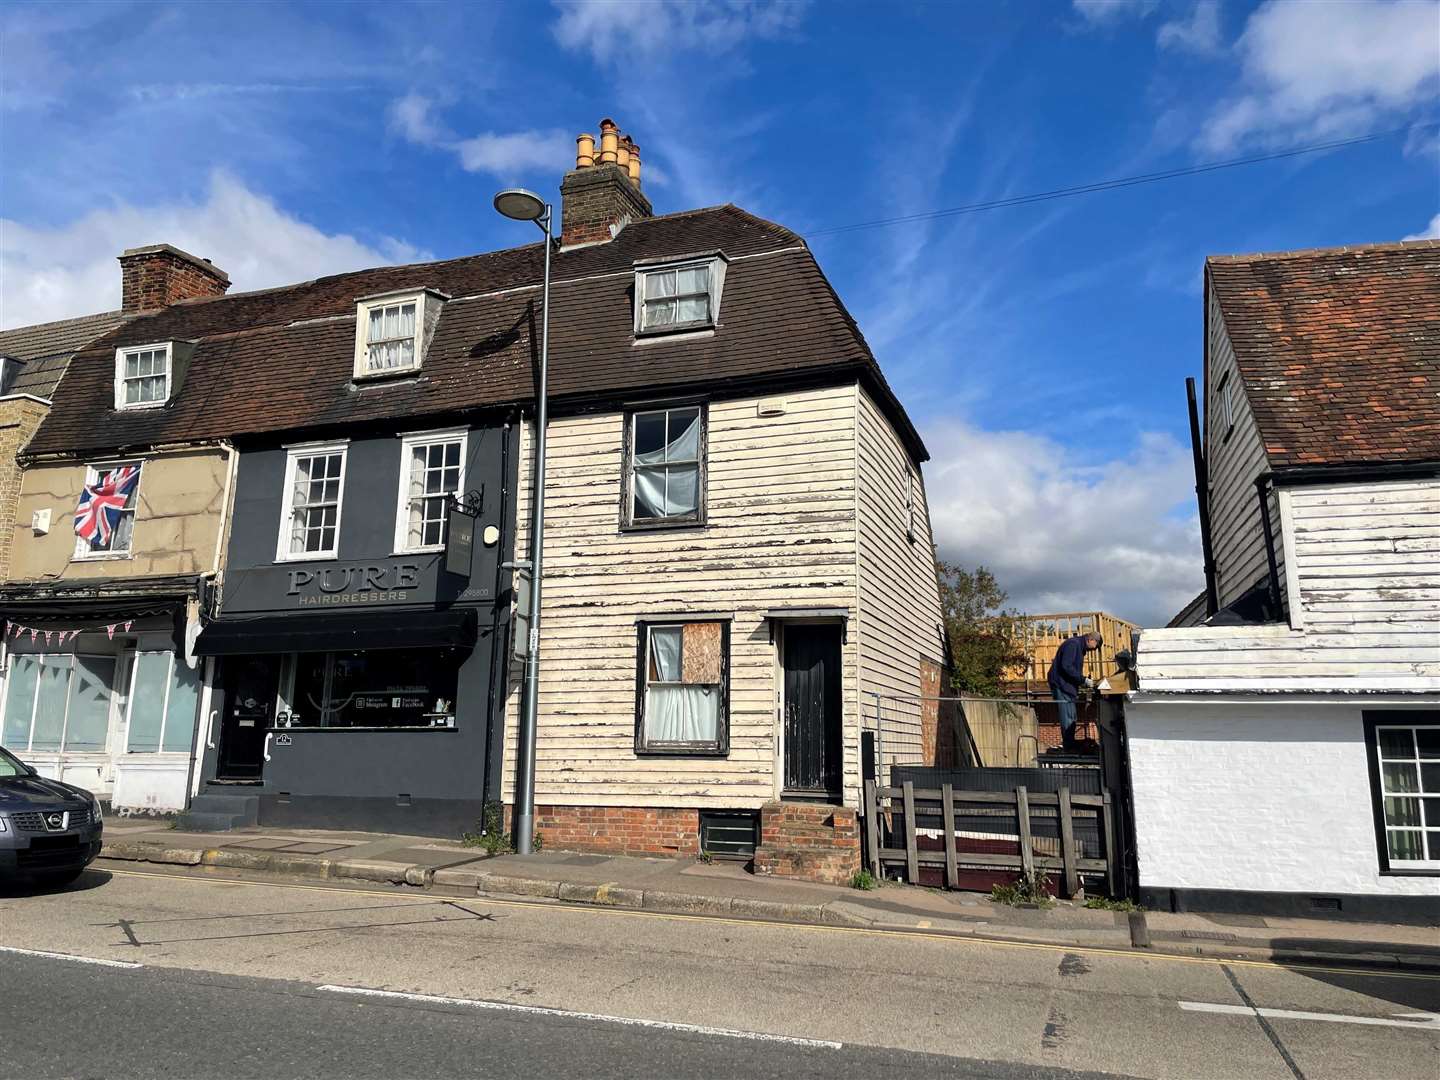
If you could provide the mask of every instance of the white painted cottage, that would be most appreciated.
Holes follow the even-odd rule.
[[[1440,241],[1422,241],[1269,255],[1213,257],[1206,264],[1205,420],[1202,489],[1209,520],[1206,548],[1210,613],[1203,623],[1143,631],[1138,650],[1138,687],[1126,703],[1140,885],[1147,904],[1160,908],[1335,915],[1440,924]]]

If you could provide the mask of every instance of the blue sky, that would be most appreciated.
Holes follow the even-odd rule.
[[[377,263],[459,255],[530,240],[488,208],[495,188],[518,182],[554,196],[576,134],[613,115],[642,147],[647,191],[659,213],[730,201],[801,232],[1275,150],[1440,119],[1440,5],[1426,0],[1246,4],[1235,0],[1040,0],[1012,4],[670,3],[287,5],[7,4],[0,18],[0,326],[100,311],[119,302],[116,256],[123,247],[165,240],[214,259],[244,290]],[[1206,254],[1386,241],[1440,232],[1440,143],[1431,129],[1350,149],[1117,191],[925,222],[814,237],[812,245],[930,444],[927,484],[942,555],[992,567],[1028,611],[1105,608],[1146,623],[1167,618],[1201,584],[1185,428],[1183,377],[1201,372],[1201,264]]]

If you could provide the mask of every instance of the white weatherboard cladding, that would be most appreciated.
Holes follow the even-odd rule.
[[[1360,702],[1348,701],[1238,701],[1191,699],[1129,702],[1126,712],[1140,882],[1147,888],[1215,889],[1314,894],[1433,896],[1440,902],[1440,878],[1380,874]],[[1408,710],[1386,706],[1401,723]]]

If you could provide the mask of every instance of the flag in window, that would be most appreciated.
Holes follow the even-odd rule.
[[[101,474],[95,483],[83,485],[75,515],[75,533],[93,547],[109,543],[130,495],[138,483],[140,470],[138,465],[126,465]]]

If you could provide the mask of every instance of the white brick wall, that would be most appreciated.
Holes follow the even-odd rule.
[[[1174,701],[1132,701],[1125,708],[1134,795],[1140,882],[1147,888],[1219,889],[1316,894],[1435,896],[1440,901],[1440,878],[1380,875],[1360,702],[1207,700],[1192,698]],[[1436,708],[1434,699],[1418,707]]]

